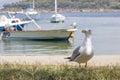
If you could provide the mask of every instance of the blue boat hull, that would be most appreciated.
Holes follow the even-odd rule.
[[[0,26],[0,31],[4,31],[5,30],[4,26]]]

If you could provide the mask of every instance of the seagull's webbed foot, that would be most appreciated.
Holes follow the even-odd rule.
[[[81,67],[81,64],[79,62],[79,67]]]

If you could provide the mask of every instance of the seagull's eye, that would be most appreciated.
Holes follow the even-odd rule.
[[[90,32],[91,32],[91,30],[87,30]]]

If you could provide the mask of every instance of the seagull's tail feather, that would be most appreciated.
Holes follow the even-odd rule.
[[[71,59],[71,57],[65,57],[67,58],[63,58],[66,59]]]
[[[63,59],[69,59],[70,62],[74,60],[71,59],[71,57],[67,57]]]
[[[74,61],[70,59],[69,61],[72,62],[70,61]]]

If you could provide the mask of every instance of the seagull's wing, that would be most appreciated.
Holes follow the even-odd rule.
[[[72,56],[71,57],[70,61],[73,61],[76,57],[80,55],[79,49],[80,51],[80,46],[78,46],[73,52]]]

